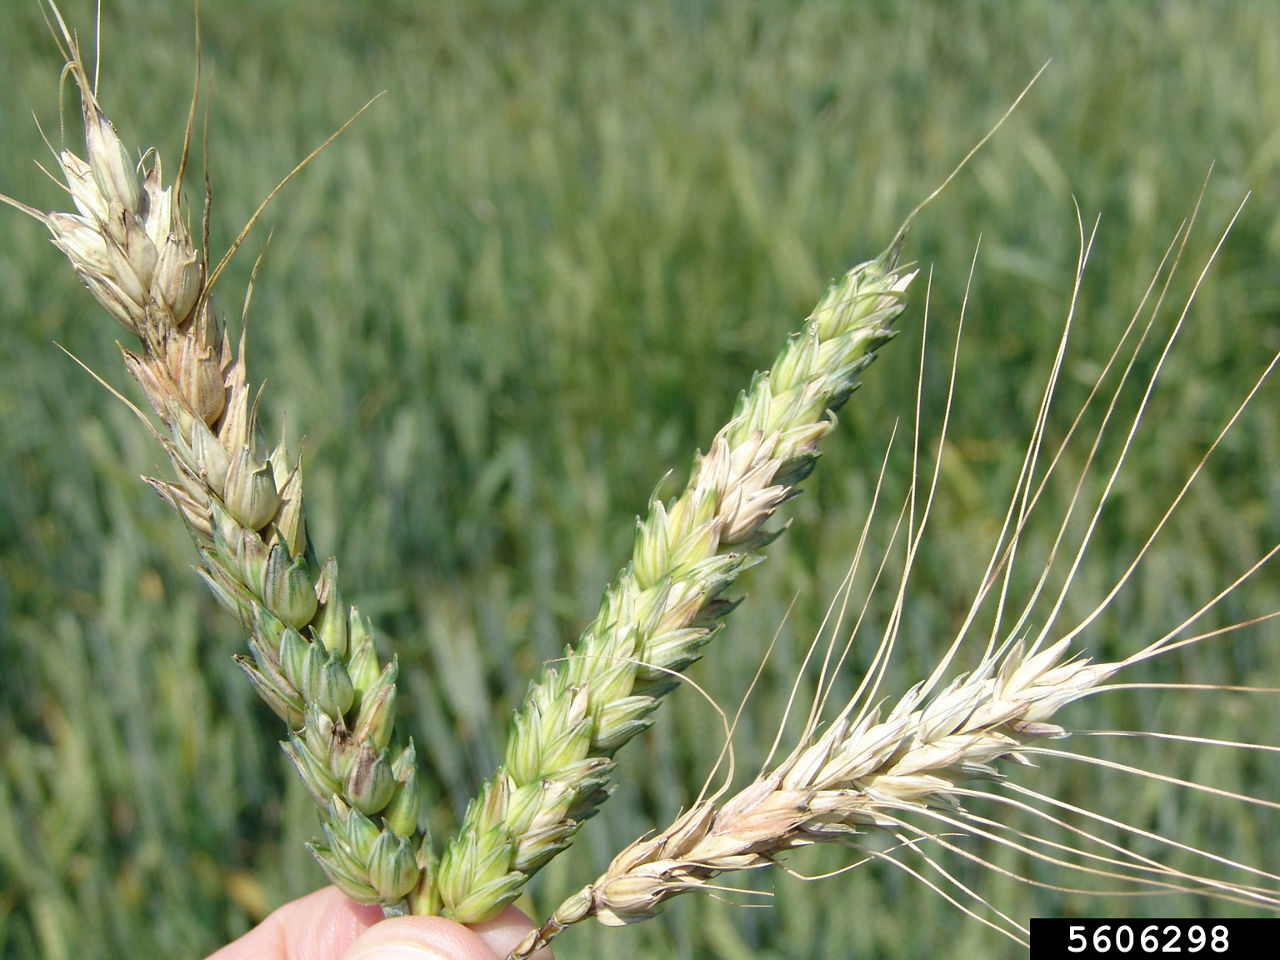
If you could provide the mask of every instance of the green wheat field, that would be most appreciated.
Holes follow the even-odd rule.
[[[1101,215],[1049,435],[1061,437],[1214,166],[1170,307],[1156,322],[1165,331],[1240,200],[1253,191],[1196,300],[1062,616],[1078,621],[1105,595],[1280,342],[1280,5],[1262,2],[497,2],[206,0],[201,16],[215,261],[275,182],[377,92],[386,94],[280,194],[221,283],[219,302],[234,332],[254,257],[266,246],[249,313],[250,376],[269,381],[262,419],[304,453],[312,541],[341,562],[345,595],[375,620],[381,653],[400,657],[400,721],[424,762],[426,817],[441,837],[500,758],[509,718],[539,664],[575,638],[630,550],[636,516],[665,472],[670,496],[744,388],[839,273],[885,248],[903,218],[989,128],[1047,59],[1053,62],[1009,123],[917,222],[903,255],[932,271],[921,433],[930,470],[965,281],[980,240],[934,517],[913,577],[886,694],[924,678],[960,624],[1004,512],[1068,305],[1083,220]],[[244,633],[197,581],[195,549],[170,511],[137,480],[162,458],[134,417],[55,346],[55,340],[136,400],[112,341],[123,334],[90,300],[39,225],[4,207],[0,223],[0,957],[201,957],[325,879],[303,845],[317,830],[311,803],[275,743],[285,732],[232,662]],[[736,591],[748,597],[689,676],[732,713],[776,633],[779,639],[734,735],[740,781],[763,762],[805,650],[850,563],[895,420],[899,424],[872,544],[882,550],[907,489],[926,290],[922,273],[894,340],[865,374],[803,495],[779,512],[791,527]],[[555,943],[557,957],[1015,957],[1021,950],[888,863],[809,884],[777,870],[732,881],[746,892],[679,899],[655,921],[620,931],[585,923]],[[1268,384],[1224,443],[1133,580],[1079,641],[1099,657],[1122,657],[1175,626],[1280,540],[1280,384]],[[517,905],[539,917],[593,877],[621,845],[668,820],[695,796],[722,746],[720,719],[688,684],[666,700],[654,729],[621,752],[615,796]],[[179,153],[194,74],[192,5],[164,0],[104,0],[100,99],[128,144],[155,145],[171,167]],[[1016,777],[1039,792],[1256,865],[1280,863],[1277,815],[1102,768],[1050,757]],[[52,210],[66,199],[33,163],[59,142],[59,57],[35,0],[4,0],[0,43],[0,192]],[[1280,744],[1275,696],[1135,688],[1073,704],[1062,718],[1077,729],[1149,730]],[[975,843],[1000,872],[953,855],[946,866],[1011,917],[1239,913],[1243,908],[1173,894],[1124,900],[1019,883],[1082,885],[1047,866]],[[1073,749],[1258,797],[1280,798],[1280,766],[1268,755],[1173,743],[1074,738]],[[1138,667],[1131,680],[1280,687],[1280,630],[1272,620]],[[1089,444],[1077,443],[1024,548],[1029,560],[1014,584],[1031,585]],[[1204,629],[1280,610],[1275,563],[1211,612]],[[880,590],[837,692],[849,693],[875,647],[893,592]],[[849,850],[792,853],[794,872],[824,874],[854,860]],[[198,221],[204,148],[197,141],[186,194]],[[66,20],[91,37],[93,4],[66,0]],[[63,89],[67,143],[80,136],[72,90]],[[1127,419],[1103,445],[1114,454]]]

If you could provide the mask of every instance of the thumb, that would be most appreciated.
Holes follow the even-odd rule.
[[[342,956],[342,960],[498,960],[517,945],[533,924],[516,908],[509,908],[493,920],[468,927],[440,917],[400,917],[387,919],[370,928],[355,941]],[[535,960],[551,960],[550,950],[544,950],[535,955]]]

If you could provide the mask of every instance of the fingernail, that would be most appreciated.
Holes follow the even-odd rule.
[[[350,955],[344,960],[450,960],[447,956],[421,944],[406,941],[381,943]]]

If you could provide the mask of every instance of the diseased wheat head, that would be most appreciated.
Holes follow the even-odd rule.
[[[174,183],[165,184],[159,156],[151,152],[148,167],[134,162],[99,104],[74,36],[52,4],[68,71],[79,89],[85,135],[85,158],[63,148],[54,152],[74,211],[45,213],[8,198],[3,199],[44,224],[86,288],[140,346],[122,350],[127,370],[140,387],[158,422],[133,408],[166,453],[174,478],[144,478],[185,522],[201,554],[200,574],[217,598],[245,624],[251,657],[236,656],[253,686],[289,728],[284,748],[320,809],[326,839],[314,851],[331,876],[351,897],[368,902],[398,902],[418,884],[425,861],[418,827],[419,789],[413,744],[397,745],[393,736],[397,665],[379,664],[369,623],[342,599],[335,559],[319,563],[306,534],[301,465],[292,461],[283,442],[268,449],[257,420],[261,395],[248,381],[244,339],[234,348],[215,312],[211,294],[227,259],[211,268],[206,251],[198,255],[182,205],[185,151]]]
[[[607,795],[617,749],[651,724],[653,713],[716,634],[734,604],[725,594],[777,534],[765,525],[816,464],[817,447],[901,312],[916,271],[897,262],[906,226],[885,252],[837,280],[765,372],[757,374],[676,498],[651,501],[637,525],[632,554],[576,643],[534,681],[514,721],[504,760],[466,809],[457,835],[437,854],[419,823],[419,786],[414,745],[396,737],[397,665],[378,660],[370,625],[340,591],[336,559],[320,562],[306,532],[301,464],[263,439],[258,417],[262,393],[248,381],[245,337],[234,345],[213,307],[212,292],[244,232],[217,265],[197,245],[182,206],[186,151],[170,184],[154,151],[135,162],[101,108],[74,35],[51,5],[68,71],[80,91],[86,152],[53,151],[74,212],[45,212],[0,196],[45,226],[85,287],[138,344],[122,354],[153,415],[134,408],[165,452],[173,476],[146,480],[185,522],[200,552],[202,579],[246,628],[250,656],[236,657],[256,690],[288,727],[283,747],[319,809],[324,837],[311,848],[330,879],[351,897],[396,912],[439,913],[467,923],[486,920],[519,895],[532,875],[565,848]],[[858,636],[871,631],[864,605],[841,652],[832,646],[822,660],[813,704],[792,747],[744,787],[697,797],[675,823],[627,846],[599,877],[563,903],[514,955],[527,957],[571,925],[593,916],[612,924],[645,920],[678,893],[714,890],[721,874],[767,866],[796,848],[834,842],[916,874],[910,856],[942,873],[941,894],[1017,940],[1027,931],[938,865],[931,848],[973,858],[956,838],[982,837],[1059,867],[1152,890],[1190,889],[1268,909],[1280,908],[1275,872],[1203,852],[1204,872],[1173,868],[1067,822],[1090,817],[1018,782],[1035,757],[1076,755],[1054,746],[1075,729],[1058,713],[1069,704],[1117,687],[1116,676],[1153,657],[1228,634],[1245,623],[1186,633],[1280,550],[1276,545],[1173,629],[1122,658],[1094,662],[1086,656],[1087,632],[1124,589],[1221,440],[1258,392],[1277,361],[1274,357],[1195,466],[1130,563],[1087,616],[1066,627],[1059,622],[1156,383],[1199,288],[1183,303],[1145,381],[1136,371],[1185,249],[1190,223],[1179,234],[1073,423],[1049,454],[1048,423],[1094,234],[1081,229],[1081,252],[1066,324],[1006,514],[966,616],[927,677],[906,691],[884,691],[885,669],[910,606],[909,582],[928,527],[938,476],[914,484],[893,533],[906,530],[891,610],[853,696],[831,717],[823,713]],[[1088,410],[1103,410],[1064,518],[1050,522],[1050,545],[1030,588],[1016,604],[1013,570],[1025,568],[1026,537],[1047,483],[1058,476]],[[1076,848],[979,817],[965,805],[983,796],[1074,835]],[[1088,493],[1108,435],[1124,436],[1095,494]],[[860,543],[831,634],[834,644],[863,551]],[[1136,386],[1139,397],[1127,426],[1118,427],[1121,395]],[[981,650],[969,655],[980,614],[992,622]],[[1271,801],[1223,793],[1222,800],[1280,808]],[[893,567],[887,550],[873,579],[878,586]],[[1138,826],[1108,824],[1147,839]]]

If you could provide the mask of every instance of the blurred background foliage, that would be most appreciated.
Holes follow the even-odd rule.
[[[922,434],[936,436],[965,276],[981,236],[934,528],[914,574],[890,695],[922,677],[959,624],[1001,516],[1067,307],[1078,249],[1077,218],[1101,215],[1053,429],[1061,436],[1214,164],[1177,296],[1184,293],[1243,195],[1255,191],[1201,292],[1061,620],[1074,623],[1104,595],[1280,339],[1280,7],[1270,3],[620,2],[225,0],[201,8],[215,259],[276,180],[377,91],[385,95],[280,195],[222,282],[220,304],[235,331],[252,261],[273,232],[248,315],[251,374],[268,380],[264,418],[304,451],[312,540],[341,561],[346,595],[372,616],[403,669],[402,717],[430,771],[429,819],[440,836],[499,758],[508,717],[537,665],[575,636],[629,550],[634,517],[663,473],[682,471],[833,276],[884,248],[902,218],[985,131],[1046,59],[1053,64],[1003,132],[920,218],[905,253],[933,272]],[[303,847],[316,822],[273,740],[281,732],[230,661],[242,634],[199,587],[181,527],[136,479],[160,460],[140,425],[52,344],[57,341],[125,390],[112,327],[37,227],[8,210],[0,255],[0,843],[0,954],[9,957],[201,956],[323,879]],[[761,763],[803,652],[849,563],[893,422],[911,423],[927,280],[921,276],[896,340],[866,375],[803,496],[782,511],[792,528],[742,586],[751,596],[691,675],[726,707],[736,704],[792,600],[795,605],[736,738],[740,771]],[[557,945],[558,956],[990,956],[1002,941],[900,871],[878,863],[813,885],[773,872],[747,884],[777,894],[770,909],[744,909],[742,897],[676,903],[661,920],[622,932],[583,927]],[[1280,428],[1274,383],[1234,432],[1141,572],[1081,640],[1098,655],[1121,656],[1175,626],[1280,538]],[[671,696],[654,731],[622,753],[616,798],[534,885],[526,911],[546,912],[638,833],[664,822],[696,793],[720,746],[719,719],[691,689]],[[174,171],[193,79],[193,9],[169,0],[107,0],[103,12],[101,99],[128,144],[154,145]],[[1049,758],[1019,783],[1255,863],[1280,862],[1276,825],[1215,800]],[[51,210],[64,200],[31,161],[60,139],[57,55],[35,0],[6,0],[0,42],[0,191]],[[1278,742],[1274,712],[1261,697],[1127,690],[1072,707],[1076,727],[1162,730]],[[1141,669],[1141,679],[1277,684],[1280,634],[1267,624]],[[1266,797],[1280,796],[1277,769],[1252,757],[1138,741],[1128,749],[1076,738],[1074,747]],[[1172,896],[1139,903],[1037,890],[951,857],[950,866],[1012,916],[1222,909]],[[1274,572],[1240,589],[1212,624],[1280,609]],[[883,521],[903,502],[911,455],[901,436],[892,453]],[[881,590],[848,669],[850,683],[871,651],[893,591]],[[1062,513],[1066,483],[1045,506],[1024,553],[1037,557]],[[831,870],[851,857],[838,849],[791,858],[802,872]],[[1067,878],[979,846],[1002,866],[1053,884]],[[65,0],[66,17],[90,36],[92,3]],[[199,218],[199,176],[187,198]]]

